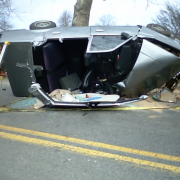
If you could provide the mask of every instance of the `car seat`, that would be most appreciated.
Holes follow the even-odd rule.
[[[50,92],[51,92],[56,89],[60,89],[61,88],[59,83],[59,79],[65,76],[66,76],[66,68],[65,59],[63,51],[63,47],[62,46],[59,42],[52,41],[47,43],[43,46],[43,52],[45,67],[48,83]]]

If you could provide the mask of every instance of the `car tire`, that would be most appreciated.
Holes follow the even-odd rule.
[[[29,27],[30,30],[34,30],[47,29],[56,27],[56,23],[52,22],[53,21],[42,20],[41,21],[37,21],[32,23]]]
[[[148,24],[146,27],[155,31],[166,36],[170,37],[171,35],[171,31],[167,28],[163,26],[156,24]]]

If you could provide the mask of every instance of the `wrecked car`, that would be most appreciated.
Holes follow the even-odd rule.
[[[54,106],[65,106],[69,107],[76,106],[118,106],[125,103],[135,102],[147,98],[146,94],[155,88],[159,88],[171,80],[180,70],[180,41],[172,37],[170,31],[162,26],[150,24],[146,27],[142,26],[103,26],[81,27],[58,27],[51,21],[38,21],[30,25],[30,30],[13,30],[0,32],[0,45],[2,49],[0,58],[0,62],[4,61],[9,80],[14,96],[23,97],[35,96],[42,101],[45,105]],[[67,90],[67,93],[61,95],[60,99],[53,98],[50,94],[57,90]],[[64,101],[62,96],[66,96]]]

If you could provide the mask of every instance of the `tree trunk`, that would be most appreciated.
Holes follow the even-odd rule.
[[[89,25],[90,9],[91,11],[92,0],[77,0],[77,2],[74,7],[74,15],[73,19],[72,26],[87,26]]]

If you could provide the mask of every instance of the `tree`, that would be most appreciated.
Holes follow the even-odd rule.
[[[110,26],[115,25],[115,22],[113,20],[113,16],[109,14],[105,15],[104,15],[99,18],[99,23],[96,25],[105,26]]]
[[[13,25],[8,22],[5,18],[6,17],[1,17],[0,20],[0,30],[4,30],[2,31],[7,30],[9,30],[13,28]]]
[[[74,13],[72,26],[88,26],[89,24],[89,22],[90,12],[93,0],[77,0],[77,1],[74,7]],[[152,3],[156,2],[156,0],[155,0],[147,0],[147,8],[151,2]],[[102,1],[107,1],[105,0],[104,0]],[[134,0],[133,0],[131,1],[136,1]]]
[[[157,24],[159,24],[168,28],[171,30],[175,37],[179,38],[180,36],[180,7],[178,3],[176,4],[171,4],[168,2],[166,2],[165,5],[165,9],[160,11],[159,15],[157,15],[157,20],[152,20]]]
[[[72,26],[88,26],[89,22],[90,13],[92,2],[92,0],[77,0],[77,1],[74,7],[74,13]]]
[[[10,15],[10,14],[14,12],[14,9],[10,8],[12,7],[11,4],[11,0],[0,0],[0,30],[8,30],[12,28],[13,26],[9,23],[8,18]]]
[[[61,27],[67,27],[72,26],[72,14],[66,10],[64,11],[63,12],[59,18],[58,21],[58,25]]]

